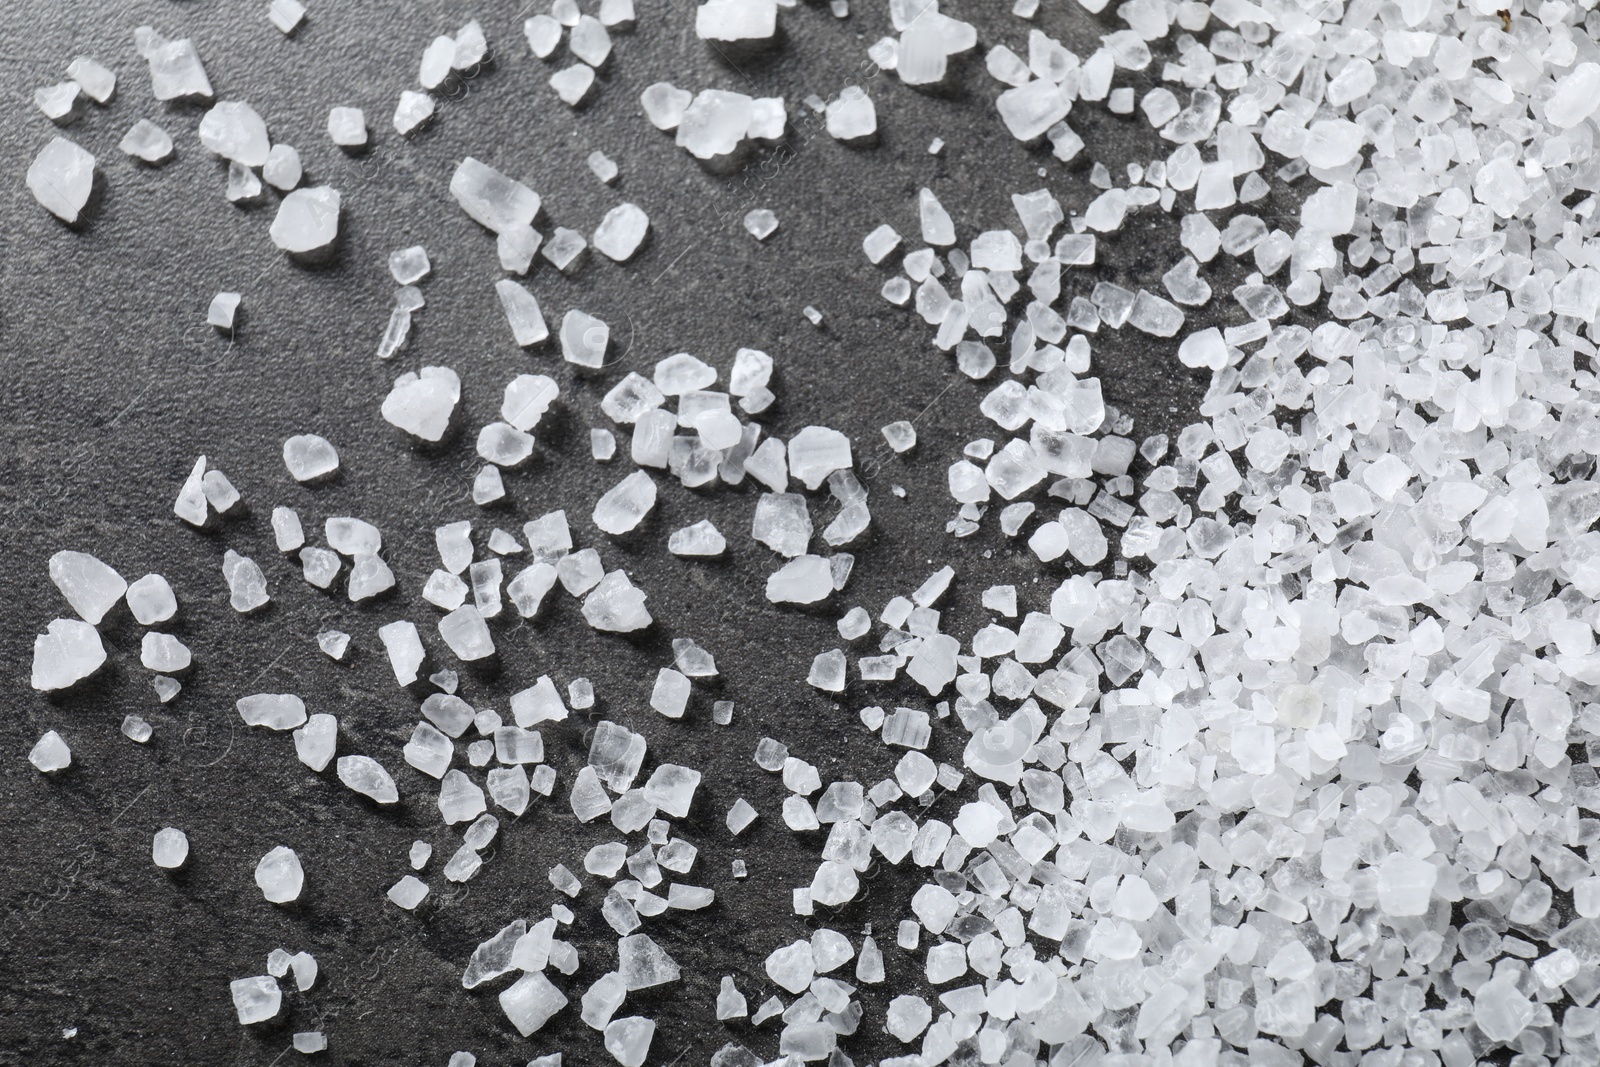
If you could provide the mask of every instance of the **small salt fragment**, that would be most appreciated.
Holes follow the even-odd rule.
[[[669,537],[668,549],[673,555],[709,557],[722,555],[726,548],[726,539],[708,519],[673,532]]]
[[[124,719],[120,731],[128,738],[136,743],[143,744],[148,742],[153,734],[153,729],[147,721],[137,714],[129,713]]]
[[[342,660],[350,640],[349,635],[341,631],[331,630],[317,633],[317,641],[320,649],[333,660]]]
[[[383,403],[381,413],[389,423],[423,440],[434,442],[441,440],[449,426],[451,416],[460,397],[460,379],[451,369],[438,367],[424,367],[420,372],[405,374],[396,379],[393,387]]]
[[[297,758],[314,771],[320,773],[334,757],[337,744],[337,720],[333,715],[324,713],[310,715],[305,725],[294,731],[293,738]]]
[[[778,228],[778,218],[771,210],[763,208],[753,209],[744,216],[743,224],[746,230],[759,241],[763,241]]]
[[[220,292],[212,299],[207,312],[207,324],[230,333],[234,328],[237,310],[241,299],[241,294],[234,292]]]
[[[399,798],[393,779],[383,767],[370,757],[359,755],[339,757],[336,763],[336,771],[341,782],[354,791],[366,796],[381,804],[391,804],[397,802]]]
[[[237,612],[246,613],[259,609],[269,601],[265,577],[254,561],[229,549],[224,554],[223,571],[230,593],[230,604]]]
[[[272,146],[262,169],[262,176],[268,184],[282,192],[292,191],[299,184],[303,176],[303,170],[298,152],[294,147],[281,143]]]
[[[74,58],[67,68],[67,75],[81,87],[84,93],[98,104],[104,105],[110,101],[116,89],[116,75],[93,58],[81,55]]]

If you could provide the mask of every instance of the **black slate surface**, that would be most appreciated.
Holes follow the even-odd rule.
[[[980,42],[940,92],[917,92],[872,69],[865,48],[890,29],[884,3],[858,1],[845,21],[812,3],[782,13],[783,42],[762,58],[726,63],[692,35],[692,5],[641,0],[585,108],[565,107],[545,82],[560,64],[530,57],[519,31],[533,4],[311,2],[309,22],[287,40],[253,3],[60,0],[11,12],[0,61],[0,373],[3,377],[0,671],[11,695],[0,723],[0,1063],[275,1063],[295,1030],[324,1028],[334,1064],[442,1064],[459,1048],[496,1067],[562,1049],[572,1064],[610,1062],[576,1001],[615,961],[614,935],[597,916],[603,885],[589,877],[568,936],[583,953],[568,1009],[530,1040],[509,1028],[489,987],[468,994],[458,979],[473,946],[516,916],[541,917],[556,898],[545,871],[614,836],[608,822],[579,826],[564,800],[593,722],[607,716],[647,734],[651,758],[705,771],[693,816],[675,828],[702,850],[689,881],[718,891],[713,909],[650,919],[645,928],[683,965],[683,982],[632,996],[622,1011],[657,1018],[650,1064],[701,1063],[729,1039],[774,1057],[777,1028],[714,1022],[716,984],[731,973],[754,1006],[774,991],[760,966],[768,951],[826,923],[858,939],[870,922],[889,962],[889,984],[863,990],[867,1019],[845,1047],[862,1063],[902,1049],[881,1031],[886,990],[922,990],[922,954],[896,950],[893,931],[924,871],[876,867],[860,900],[832,916],[794,917],[789,891],[810,881],[823,837],[791,834],[781,823],[782,784],[750,760],[761,736],[776,736],[830,780],[880,781],[898,760],[858,723],[863,704],[931,706],[913,687],[858,685],[833,701],[802,683],[813,655],[840,644],[833,620],[857,602],[874,613],[947,561],[957,568],[945,629],[965,635],[982,622],[978,593],[992,582],[1016,581],[1026,608],[1042,605],[1046,570],[988,521],[978,537],[951,539],[945,471],[969,439],[997,434],[976,408],[988,386],[961,378],[920,319],[877,295],[890,270],[866,262],[859,241],[882,221],[914,236],[916,190],[931,185],[963,235],[1015,223],[1008,194],[1048,185],[1072,212],[1090,202],[1089,159],[1117,168],[1169,152],[1141,120],[1083,106],[1072,118],[1089,147],[1071,167],[1013,141],[999,122],[981,56],[995,42],[1022,52],[1034,24],[1086,55],[1110,25],[1056,0],[1030,25],[997,0],[948,0],[946,10],[979,26]],[[629,639],[592,632],[563,593],[537,622],[497,621],[498,666],[462,672],[462,695],[491,708],[541,675],[593,678],[601,703],[544,734],[558,792],[503,829],[478,879],[452,888],[437,874],[460,836],[440,825],[430,782],[401,761],[419,698],[396,687],[375,631],[397,617],[418,620],[436,664],[451,665],[419,590],[434,562],[433,527],[460,518],[507,529],[564,506],[577,536],[647,589],[656,626]],[[688,491],[664,480],[657,510],[635,534],[614,541],[587,520],[595,499],[631,468],[589,459],[587,432],[617,377],[683,350],[727,370],[741,345],[773,354],[778,403],[758,420],[773,434],[826,423],[852,436],[875,516],[849,588],[824,611],[776,609],[761,594],[776,557],[748,538],[752,487]],[[552,321],[576,306],[612,324],[615,355],[601,373],[577,374],[553,349],[517,350],[496,302],[494,241],[447,197],[452,166],[470,153],[529,183],[545,197],[546,223],[590,232],[611,205],[631,199],[653,219],[648,245],[625,267],[595,256],[568,278],[541,262],[527,279]],[[198,106],[156,104],[132,34],[142,24],[195,40],[219,99],[247,99],[345,201],[337,257],[313,270],[289,262],[266,238],[276,199],[242,210],[224,199],[225,168],[197,144]],[[131,579],[153,570],[169,577],[182,605],[174,627],[198,661],[176,701],[159,705],[137,657],[140,630],[124,612],[104,628],[112,663],[96,680],[53,700],[28,688],[32,636],[68,609],[46,577],[47,558],[61,547],[94,552]],[[707,173],[641,116],[638,92],[656,80],[787,98],[791,139],[733,176]],[[118,72],[117,99],[62,131],[97,155],[103,191],[85,226],[67,229],[34,203],[22,175],[55,131],[30,100],[83,52]],[[381,526],[398,591],[365,606],[310,588],[274,549],[267,518],[276,504],[295,506],[314,532],[328,515],[355,514]],[[404,802],[384,812],[295,760],[289,737],[242,727],[232,702],[254,691],[291,691],[340,718],[340,751],[371,754],[396,773]],[[1107,400],[1136,417],[1135,436],[1177,430],[1192,419],[1204,383],[1174,360],[1171,344],[1126,331],[1093,340]],[[564,393],[529,466],[507,476],[508,501],[485,511],[470,503],[475,428],[497,415],[503,383],[533,370],[556,376]],[[475,16],[483,22],[496,59],[445,101],[432,127],[403,140],[388,120],[428,41]],[[393,376],[431,362],[454,366],[465,383],[457,434],[440,449],[418,450],[377,415]],[[1102,247],[1100,267],[1068,275],[1068,297],[1105,278],[1152,287],[1178,256],[1175,220],[1148,211]],[[241,1029],[228,1002],[228,980],[258,973],[277,946],[314,953],[322,977],[269,1024]],[[420,241],[434,261],[410,344],[389,364],[373,356],[392,298],[386,253]],[[691,636],[716,656],[723,677],[697,689],[685,721],[665,722],[646,703],[673,636]],[[240,487],[249,513],[202,534],[172,517],[176,487],[202,452]],[[857,83],[876,101],[882,135],[870,149],[835,144],[800,99]],[[328,486],[296,486],[279,457],[284,437],[319,432],[339,446],[343,472]],[[302,899],[287,908],[264,903],[251,878],[257,858],[280,843],[296,848],[308,873]],[[229,609],[219,561],[229,546],[263,564],[274,601],[248,618]],[[384,902],[414,838],[434,842],[433,894],[414,916]],[[709,564],[665,556],[667,532],[708,516],[730,537],[728,558]],[[159,169],[132,164],[115,146],[142,116],[172,133],[177,157]],[[370,152],[347,157],[326,138],[328,107],[363,106],[375,137]],[[193,858],[177,876],[152,866],[149,839],[166,824],[188,831]],[[24,758],[43,730],[56,728],[74,749],[71,770],[43,777]],[[231,342],[203,324],[208,300],[221,288],[244,293],[242,324]],[[914,418],[922,442],[905,458],[887,452],[877,428]],[[313,635],[330,626],[354,635],[347,664],[322,657]],[[739,221],[756,205],[776,211],[781,229],[757,244]],[[740,795],[763,817],[738,840],[721,823]],[[963,733],[952,718],[936,728],[935,756],[958,761]],[[608,189],[583,164],[594,148],[618,161],[621,179]],[[155,724],[152,743],[137,747],[117,730],[129,711]],[[737,701],[733,726],[711,724],[712,699]],[[1154,85],[1160,63],[1117,84]],[[808,303],[826,315],[820,330],[800,316]],[[931,813],[949,819],[960,801],[944,797]],[[819,531],[833,507],[816,497]]]

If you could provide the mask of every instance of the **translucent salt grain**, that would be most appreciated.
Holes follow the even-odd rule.
[[[719,90],[703,90],[693,98],[682,112],[676,127],[675,142],[697,159],[707,161],[730,158],[744,142],[751,123],[753,101],[746,95]]]
[[[845,658],[842,651],[836,649],[819,655],[813,661],[807,680],[808,684],[827,692],[842,692],[845,686]]]
[[[776,32],[777,0],[705,0],[696,11],[695,34],[702,40],[732,43],[770,40]]]
[[[57,136],[41,149],[28,168],[26,182],[35,199],[47,210],[67,223],[76,223],[92,191],[95,157],[69,140]]]
[[[152,840],[152,860],[156,866],[170,870],[179,869],[186,861],[189,854],[189,842],[185,833],[177,828],[167,827],[156,832]]]
[[[540,1029],[568,1003],[567,997],[540,972],[526,973],[508,988],[499,994],[498,1000],[508,1019],[523,1037],[527,1037]]]
[[[769,576],[766,586],[767,599],[775,603],[814,603],[824,599],[833,592],[832,568],[826,558],[813,555],[803,555],[796,558]]]
[[[157,164],[169,157],[173,150],[173,143],[169,135],[158,126],[146,119],[140,119],[128,131],[119,143],[119,148],[126,154],[135,157],[148,164]]]
[[[300,0],[268,0],[268,20],[279,30],[286,35],[291,35],[303,21],[306,10]]]
[[[454,45],[450,61],[451,69],[458,71],[470,71],[481,63],[489,51],[482,25],[474,18],[458,29],[453,40]]]
[[[330,246],[338,236],[338,222],[341,203],[340,193],[331,187],[320,186],[294,190],[285,196],[269,231],[274,244],[284,251],[295,254],[311,253]]]
[[[627,990],[631,992],[676,981],[680,978],[680,967],[650,936],[640,933],[618,939],[619,972]]]
[[[771,211],[764,208],[753,209],[744,216],[743,224],[746,230],[759,241],[763,241],[778,229],[778,217]]]
[[[148,669],[164,673],[177,673],[186,670],[190,665],[192,658],[189,649],[173,635],[150,632],[144,635],[141,645],[141,663]]]
[[[232,1002],[241,1025],[250,1025],[266,1021],[275,1017],[280,1009],[282,996],[277,980],[270,976],[258,976],[231,981],[230,988]]]
[[[255,881],[266,900],[272,903],[288,903],[298,899],[304,883],[304,872],[295,851],[285,846],[278,846],[267,853],[258,863],[255,870]]]
[[[603,531],[615,536],[633,530],[654,507],[656,500],[656,487],[652,478],[644,471],[635,471],[603,495],[596,504],[592,517],[595,525]]]
[[[487,625],[479,608],[473,605],[464,605],[442,618],[438,625],[440,635],[458,658],[464,661],[473,661],[486,658],[495,654],[495,646]]]
[[[307,434],[292,436],[285,440],[283,447],[284,461],[292,476],[299,482],[309,482],[331,473],[339,467],[338,453],[331,443],[317,435]]]
[[[579,63],[557,72],[550,77],[549,84],[563,102],[574,107],[581,103],[595,82],[596,76],[593,68],[583,63]]]
[[[50,730],[43,734],[29,752],[28,760],[39,771],[43,773],[57,772],[68,767],[71,762],[71,753],[68,746],[56,731]]]
[[[593,235],[593,247],[616,262],[625,262],[633,256],[643,242],[649,230],[649,218],[641,209],[630,203],[625,203],[609,210]]]
[[[365,116],[361,109],[347,106],[336,106],[330,110],[327,122],[327,128],[330,139],[335,145],[346,148],[358,148],[366,145],[368,138]]]
[[[85,94],[97,103],[103,105],[109,102],[114,94],[116,86],[116,75],[93,58],[81,55],[74,58],[67,67],[67,75],[80,86]]]
[[[849,142],[863,141],[874,136],[877,131],[877,117],[875,108],[869,96],[858,85],[844,87],[839,97],[829,103],[826,110],[826,127],[829,134],[838,140]]]
[[[891,423],[882,427],[880,432],[892,450],[898,453],[905,453],[915,446],[917,438],[915,427],[912,423],[903,420]]]
[[[68,81],[52,86],[42,87],[34,91],[34,103],[50,120],[64,125],[72,119],[78,102],[81,86],[75,81]]]

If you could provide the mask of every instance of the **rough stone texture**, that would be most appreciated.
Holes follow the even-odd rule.
[[[530,909],[530,872],[550,866],[547,832],[566,834],[574,871],[591,845],[615,836],[607,819],[580,828],[564,801],[584,754],[581,715],[545,735],[560,784],[497,843],[466,904],[403,915],[384,898],[414,837],[439,829],[432,795],[414,787],[386,811],[296,762],[288,736],[241,726],[232,702],[245,692],[296,690],[314,711],[361,700],[365,714],[343,721],[340,751],[368,753],[396,774],[417,701],[397,687],[375,629],[393,618],[432,619],[417,571],[382,605],[354,606],[312,594],[272,544],[272,505],[360,515],[382,527],[398,561],[432,559],[434,526],[462,518],[514,530],[558,500],[576,520],[624,471],[586,458],[604,390],[665,352],[694,351],[726,373],[738,345],[775,353],[777,405],[760,420],[785,437],[816,423],[847,431],[862,457],[879,452],[884,422],[916,419],[920,445],[904,460],[886,454],[868,485],[877,529],[841,602],[874,606],[917,585],[936,558],[959,572],[947,632],[980,626],[979,591],[1038,570],[1030,552],[994,530],[957,542],[927,517],[949,510],[944,470],[971,435],[983,391],[929,346],[927,324],[877,295],[888,273],[861,255],[861,239],[881,223],[916,234],[915,191],[932,184],[965,237],[1014,221],[1009,194],[1049,184],[1078,211],[1089,202],[1088,156],[1116,168],[1172,150],[1137,120],[1083,107],[1071,119],[1089,147],[1071,168],[1016,143],[988,102],[999,90],[975,56],[951,63],[965,100],[913,91],[885,75],[863,83],[880,107],[883,145],[863,152],[840,147],[798,101],[860,81],[866,44],[890,31],[886,3],[855,3],[844,34],[821,7],[785,11],[798,27],[743,80],[692,34],[693,7],[639,3],[639,28],[581,112],[556,104],[547,77],[504,15],[484,28],[502,60],[410,141],[378,122],[366,157],[322,153],[317,176],[346,194],[338,254],[329,264],[293,265],[270,245],[268,209],[242,213],[222,196],[222,174],[185,133],[181,155],[162,169],[118,168],[82,234],[39,210],[16,210],[0,266],[0,351],[11,352],[11,419],[0,420],[0,508],[8,516],[0,595],[8,603],[56,605],[44,562],[63,544],[96,552],[126,575],[163,572],[184,604],[185,635],[205,633],[208,668],[161,706],[136,663],[138,628],[109,626],[106,675],[53,700],[27,692],[0,722],[0,750],[23,755],[46,728],[68,725],[85,772],[47,779],[18,757],[0,762],[10,837],[31,847],[0,851],[0,946],[11,958],[61,961],[49,974],[28,972],[2,1002],[0,1044],[22,1060],[57,1060],[67,1024],[82,1062],[181,1062],[204,1048],[266,1064],[313,1021],[299,1012],[242,1033],[226,990],[260,962],[239,946],[313,943],[327,978],[316,990],[330,1044],[348,1062],[444,1063],[457,1048],[503,1064],[559,1047],[572,1063],[612,1062],[573,1004],[542,1029],[537,1051],[510,1029],[492,995],[443,983],[494,925]],[[703,1064],[725,1039],[713,1009],[723,973],[753,991],[766,953],[809,931],[791,912],[790,888],[809,883],[819,858],[772,816],[730,839],[721,819],[738,796],[776,814],[785,790],[749,758],[768,732],[833,779],[888,776],[897,757],[853,722],[831,729],[830,697],[802,685],[815,652],[838,645],[834,613],[804,613],[765,602],[770,550],[732,535],[724,561],[687,563],[664,552],[669,532],[708,517],[723,531],[748,531],[756,485],[741,488],[693,495],[666,484],[636,543],[583,534],[648,592],[657,626],[628,638],[593,633],[565,592],[551,592],[542,622],[503,642],[501,676],[463,672],[463,687],[494,707],[542,673],[599,679],[608,714],[649,735],[651,756],[705,773],[692,818],[675,825],[701,848],[694,879],[719,891],[716,912],[662,914],[648,928],[684,969],[681,982],[630,996],[626,1011],[658,1020],[652,1056]],[[536,366],[561,384],[564,428],[540,426],[540,443],[560,455],[531,483],[507,476],[509,507],[483,513],[470,502],[472,435],[425,455],[376,414],[397,373],[465,352],[463,394],[484,414],[530,357],[514,345],[494,297],[495,239],[449,200],[450,168],[474,152],[532,179],[559,225],[590,226],[619,200],[583,164],[596,145],[638,179],[626,193],[651,215],[653,237],[626,267],[592,259],[569,278],[541,263],[540,299],[552,313],[578,306],[613,325],[613,365],[591,379],[547,357]],[[461,10],[429,0],[395,21],[371,0],[321,5],[293,41],[281,41],[256,9],[135,0],[113,21],[95,0],[19,6],[12,36],[46,64],[90,53],[127,75],[116,103],[72,134],[103,160],[138,116],[190,130],[200,110],[155,107],[128,31],[142,22],[198,41],[209,76],[269,114],[274,133],[310,146],[325,124],[331,85],[386,86],[384,100],[411,78],[430,27],[459,25]],[[786,97],[797,126],[792,159],[769,178],[709,175],[639,113],[639,92],[659,80]],[[1093,345],[1107,400],[1137,415],[1136,433],[1176,432],[1193,419],[1208,373],[1185,368],[1142,333],[1101,331]],[[697,689],[685,720],[666,724],[647,704],[673,636],[691,636],[717,657],[734,724],[713,726],[710,690]],[[891,989],[932,997],[916,957],[891,947],[915,879],[886,869],[833,925],[879,930]],[[1101,241],[1099,276],[1151,292],[1181,255],[1175,220],[1135,214],[1119,239]],[[399,365],[372,356],[393,296],[387,253],[421,241],[435,260],[420,332]],[[1033,24],[1087,55],[1111,26],[1062,3],[1023,23],[1003,4],[961,4],[982,38],[1024,51]],[[201,534],[171,517],[171,500],[200,452],[249,490],[251,514]],[[281,441],[304,428],[310,397],[350,474],[313,498],[283,471]],[[298,914],[262,906],[248,873],[271,842],[292,839],[319,887]],[[235,614],[219,577],[225,545],[259,561],[280,596],[261,620]],[[575,907],[583,971],[560,984],[573,999],[615,960],[615,935],[591,909]],[[0,124],[12,203],[30,207],[21,172],[50,132],[38,118]],[[230,345],[198,316],[224,276],[250,281],[250,312]],[[206,862],[173,881],[150,867],[150,833],[181,824]],[[34,637],[53,616],[43,608],[0,625],[0,668],[25,683]],[[874,1021],[846,1045],[860,1064],[902,1051]],[[332,626],[354,635],[347,666],[322,657],[311,636]],[[758,246],[741,221],[753,206],[773,209],[786,225]],[[154,724],[157,744],[133,746],[115,727],[132,710]],[[845,703],[927,704],[910,682]],[[10,100],[27,99],[36,66],[0,67]],[[960,762],[953,730],[929,756]],[[772,1024],[756,1042],[765,1059],[778,1054]],[[1190,309],[1193,329],[1212,325],[1214,308]],[[799,315],[808,302],[827,314],[820,330]],[[736,854],[751,865],[748,879],[726,876]],[[950,820],[960,802],[943,799],[928,814]],[[1291,210],[1269,198],[1256,214]]]

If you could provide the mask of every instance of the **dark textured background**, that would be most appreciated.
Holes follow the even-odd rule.
[[[589,878],[569,935],[584,954],[568,1010],[528,1041],[509,1028],[490,988],[463,992],[458,977],[473,946],[513,918],[548,913],[547,868],[615,835],[607,821],[579,827],[565,804],[588,722],[606,715],[647,734],[651,758],[705,771],[693,816],[677,828],[702,849],[689,881],[718,890],[713,909],[648,919],[645,929],[683,964],[683,982],[632,996],[621,1012],[657,1018],[651,1064],[700,1063],[730,1038],[775,1056],[777,1027],[714,1022],[717,979],[732,973],[754,1007],[773,991],[760,966],[766,954],[824,920],[856,940],[870,922],[888,958],[890,984],[863,990],[868,1019],[846,1049],[870,1062],[901,1048],[881,1031],[884,989],[920,988],[921,957],[894,949],[894,927],[923,871],[880,870],[842,914],[809,922],[790,914],[790,888],[810,882],[822,836],[791,834],[780,822],[781,784],[750,761],[757,739],[772,734],[832,779],[881,780],[898,759],[858,724],[862,704],[930,703],[904,687],[853,687],[835,703],[802,683],[813,655],[839,644],[832,622],[851,603],[880,609],[946,561],[958,568],[945,629],[970,634],[987,584],[1016,581],[1029,608],[1043,602],[1037,562],[995,530],[955,542],[944,471],[966,441],[993,431],[975,408],[985,388],[960,377],[913,313],[886,304],[859,240],[882,221],[915,235],[917,188],[934,187],[963,235],[1015,223],[1008,194],[1048,184],[1071,211],[1089,203],[1088,159],[1119,167],[1169,151],[1140,120],[1085,106],[1071,120],[1090,146],[1073,168],[1013,142],[997,118],[982,52],[1001,41],[1025,55],[1028,26],[998,0],[949,0],[945,10],[978,24],[981,43],[937,94],[872,75],[865,48],[890,29],[883,0],[859,0],[843,22],[815,3],[782,13],[781,47],[733,69],[693,37],[691,5],[640,0],[637,30],[621,34],[587,107],[569,110],[545,82],[556,67],[529,56],[511,3],[318,1],[293,40],[268,24],[263,3],[61,0],[12,11],[0,51],[0,345],[1,673],[12,696],[0,721],[0,1063],[271,1063],[299,1029],[325,1028],[331,1063],[441,1065],[458,1048],[498,1067],[560,1048],[576,1063],[611,1062],[578,1015],[578,996],[615,962],[614,934],[597,917],[602,885]],[[438,663],[450,663],[419,590],[435,561],[432,528],[460,517],[510,530],[553,507],[566,507],[576,535],[646,588],[657,625],[631,640],[594,633],[559,589],[536,624],[498,621],[499,671],[465,673],[462,695],[494,708],[540,674],[596,681],[598,709],[544,732],[558,792],[503,829],[482,874],[462,888],[438,875],[460,836],[440,826],[431,783],[401,761],[418,698],[397,688],[374,631],[395,617],[416,619]],[[759,420],[780,436],[819,422],[849,433],[869,480],[874,521],[849,588],[825,611],[776,610],[760,594],[776,557],[748,538],[752,488],[689,492],[668,481],[643,529],[615,543],[587,520],[595,499],[630,468],[588,458],[600,397],[623,372],[687,350],[727,370],[739,345],[773,354],[778,403]],[[553,325],[573,305],[610,321],[618,355],[601,374],[578,376],[550,347],[518,351],[494,297],[494,241],[447,197],[451,168],[470,153],[524,180],[544,196],[548,222],[590,232],[609,206],[632,199],[652,217],[651,239],[627,266],[594,257],[568,278],[541,261],[528,279]],[[303,158],[309,178],[345,194],[338,257],[318,270],[290,264],[266,237],[277,196],[243,211],[224,199],[225,168],[194,137],[201,107],[156,104],[132,32],[141,23],[196,42],[219,99],[247,99]],[[196,666],[175,702],[160,706],[138,661],[139,628],[125,616],[105,629],[112,662],[98,679],[55,701],[28,688],[32,636],[68,610],[46,577],[47,558],[60,547],[95,552],[131,579],[153,570],[171,579]],[[638,92],[658,79],[788,98],[793,159],[743,178],[709,175],[641,117]],[[22,175],[54,131],[30,100],[84,52],[118,72],[118,96],[65,131],[98,157],[104,196],[80,231],[68,230],[34,203]],[[276,503],[295,506],[313,532],[327,515],[356,514],[381,526],[399,590],[363,607],[309,587],[274,549],[267,518]],[[295,760],[289,736],[242,728],[232,702],[254,691],[292,691],[341,720],[340,751],[372,754],[396,774],[404,802],[383,813]],[[1163,344],[1128,330],[1093,340],[1107,399],[1137,416],[1136,435],[1175,431],[1192,418],[1201,387]],[[469,501],[475,428],[497,415],[503,383],[524,370],[550,373],[563,384],[562,405],[540,425],[536,460],[508,477],[507,505],[481,512]],[[478,16],[497,59],[409,141],[388,120],[429,39]],[[456,368],[465,387],[454,440],[424,454],[377,416],[394,375],[436,361]],[[1151,287],[1178,256],[1175,221],[1148,209],[1102,249],[1102,266],[1068,276],[1065,300],[1102,277]],[[313,952],[323,976],[270,1024],[241,1029],[229,1004],[228,980],[258,973],[276,946]],[[435,264],[409,346],[388,365],[373,356],[391,302],[386,253],[420,241]],[[202,535],[172,517],[175,490],[200,452],[235,480],[250,512]],[[673,636],[691,636],[718,657],[722,680],[697,687],[687,719],[669,724],[646,706]],[[876,101],[882,135],[872,149],[837,145],[799,101],[859,81]],[[296,486],[280,462],[281,441],[297,432],[321,432],[340,448],[342,475],[324,488]],[[307,871],[304,895],[290,908],[265,904],[251,878],[256,859],[278,843],[296,848]],[[229,609],[219,561],[230,546],[265,567],[274,601],[249,619]],[[434,842],[433,894],[414,916],[384,902],[414,837]],[[728,558],[708,565],[665,556],[666,533],[706,516],[730,537]],[[173,135],[177,157],[159,170],[133,165],[115,145],[141,116]],[[1087,56],[1103,27],[1065,0],[1047,0],[1036,24]],[[331,105],[363,106],[375,139],[368,154],[348,158],[326,139]],[[176,877],[150,863],[150,834],[167,824],[187,830],[193,858]],[[73,768],[45,778],[24,757],[50,727],[73,747]],[[244,293],[242,324],[232,344],[203,324],[217,289]],[[922,443],[906,458],[886,453],[877,428],[915,417]],[[313,634],[334,625],[354,635],[347,665],[321,656]],[[721,822],[735,797],[752,801],[763,818],[736,841]],[[739,222],[753,205],[775,210],[782,228],[758,245]],[[598,147],[622,168],[616,187],[603,187],[583,162]],[[952,719],[936,728],[937,755],[958,761],[962,732]],[[128,711],[156,725],[144,748],[118,733]],[[711,724],[712,698],[738,702],[731,728]],[[827,315],[819,330],[799,314],[807,303]],[[736,856],[752,869],[741,883],[728,874]]]

